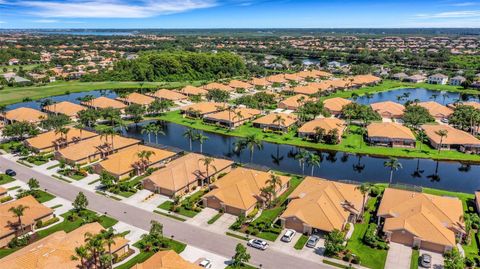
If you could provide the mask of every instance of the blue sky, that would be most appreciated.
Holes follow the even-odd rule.
[[[434,27],[480,27],[480,0],[473,1],[447,0],[308,0],[129,0],[0,0],[0,28],[351,28],[371,27],[377,28]]]

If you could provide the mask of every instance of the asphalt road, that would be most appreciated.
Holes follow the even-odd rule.
[[[0,156],[0,170],[4,171],[9,168],[15,170],[17,173],[16,179],[26,182],[33,177],[39,181],[41,188],[57,196],[68,200],[73,201],[78,193],[82,190],[87,197],[89,202],[89,209],[106,214],[118,220],[145,230],[149,230],[151,220],[156,220],[160,222],[164,225],[164,232],[167,237],[173,235],[175,239],[204,250],[227,257],[233,257],[236,243],[241,243],[245,244],[245,242],[228,236],[215,233],[209,231],[186,223],[181,222],[132,206],[122,203],[92,192],[87,191],[57,179],[48,176]],[[294,255],[296,253],[289,254],[269,249],[265,251],[261,251],[248,247],[248,251],[251,255],[250,263],[258,267],[276,269],[290,269],[297,268],[301,269],[320,268],[333,268],[321,263],[320,258],[318,263],[313,262]]]

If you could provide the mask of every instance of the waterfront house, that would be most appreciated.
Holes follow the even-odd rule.
[[[8,123],[19,122],[27,122],[36,124],[38,123],[43,119],[47,118],[47,114],[35,109],[24,107],[20,107],[6,112],[2,115],[4,120]]]
[[[100,175],[104,170],[118,179],[121,180],[134,176],[139,176],[146,172],[148,168],[157,168],[163,166],[176,154],[172,152],[152,147],[137,144],[120,151],[109,156],[102,161],[94,165],[95,171]],[[141,155],[147,152],[151,152],[150,156]]]
[[[367,136],[368,142],[372,144],[377,146],[400,147],[407,147],[414,148],[416,144],[416,139],[413,133],[409,128],[397,123],[387,122],[383,122],[379,123],[375,122],[367,125]]]
[[[231,87],[226,85],[214,82],[203,86],[202,88],[208,91],[215,90],[220,90],[225,91],[229,93],[230,93],[234,91],[234,88]]]
[[[415,83],[421,83],[426,81],[428,79],[425,76],[418,74],[410,76],[404,80],[410,82]]]
[[[451,77],[449,84],[453,86],[461,86],[464,81],[465,83],[466,79],[466,78],[462,76],[456,76],[452,78]]]
[[[208,92],[207,90],[189,85],[183,88],[182,88],[180,92],[185,95],[190,96],[203,96],[207,94]]]
[[[178,101],[187,100],[188,98],[188,96],[179,92],[171,90],[164,89],[160,89],[150,95],[153,97],[161,100]]]
[[[334,98],[327,99],[323,101],[324,108],[330,112],[333,115],[337,116],[341,114],[344,106],[349,104],[353,102],[350,100],[338,97],[334,97]]]
[[[301,137],[313,139],[316,135],[317,129],[324,129],[324,136],[336,128],[337,132],[339,141],[341,141],[343,133],[346,127],[345,121],[341,119],[335,118],[319,118],[311,121],[307,122],[301,126],[298,130],[298,136]]]
[[[464,131],[455,128],[448,125],[426,125],[421,126],[428,138],[430,143],[433,147],[438,149],[441,143],[441,150],[449,150],[454,149],[458,150],[462,152],[473,153],[480,153],[480,140],[474,136]],[[439,131],[445,131],[446,135],[442,137],[439,135]]]
[[[272,83],[265,78],[254,78],[249,82],[256,87],[261,87],[265,88],[271,85]]]
[[[163,250],[158,252],[157,252],[146,260],[133,266],[131,269],[200,269],[204,268],[192,263],[185,260],[178,254],[172,250]]]
[[[294,87],[292,90],[294,94],[300,94],[307,95],[311,96],[317,94],[319,91],[319,89],[310,84],[306,84],[308,85],[302,85]]]
[[[116,99],[126,104],[127,105],[136,104],[141,105],[145,107],[148,107],[155,99],[149,96],[134,92],[129,94],[124,97],[117,97]]]
[[[260,128],[264,130],[271,130],[283,132],[288,132],[289,129],[296,124],[298,120],[297,116],[293,114],[277,113],[271,113],[253,121],[253,127]]]
[[[206,102],[199,102],[201,103],[196,103],[189,105],[181,107],[180,110],[184,115],[192,117],[203,117],[206,115],[220,111],[222,111],[228,108],[228,104],[224,103]]]
[[[453,114],[453,110],[445,106],[433,101],[429,101],[425,102],[421,102],[417,104],[422,107],[423,107],[428,110],[429,114],[437,120],[442,120],[447,119]]]
[[[448,76],[447,76],[443,74],[437,73],[438,74],[434,74],[428,77],[428,83],[431,84],[436,84],[443,85],[447,84],[448,80]]]
[[[317,99],[302,94],[298,94],[293,96],[292,96],[285,99],[280,102],[279,101],[278,107],[282,109],[295,110],[296,110],[307,102],[316,100]]]
[[[208,168],[208,174],[206,165],[203,163],[206,156],[194,153],[190,153],[180,157],[168,163],[163,167],[153,173],[142,181],[142,185],[144,188],[153,192],[168,196],[168,197],[181,196],[190,192],[196,188],[208,184],[209,179],[215,177],[219,174],[229,172],[233,162],[229,160],[214,158]]]
[[[230,87],[236,90],[242,90],[249,91],[253,89],[254,87],[253,85],[246,82],[245,82],[238,80],[231,80],[228,85]]]
[[[128,106],[119,101],[109,98],[102,96],[88,101],[81,102],[81,104],[87,107],[94,109],[101,110],[99,109],[112,108],[118,109],[122,110]]]
[[[265,198],[261,196],[261,189],[268,185],[267,181],[271,178],[272,173],[239,167],[234,169],[229,173],[216,181],[212,185],[212,190],[203,197],[203,202],[204,206],[219,210],[223,210],[223,212],[239,216],[241,215],[246,216],[252,212],[257,205],[263,205],[265,202]],[[280,176],[281,187],[276,187],[275,192],[277,197],[283,193],[289,186],[290,178],[286,176]]]
[[[240,108],[229,109],[209,114],[204,116],[204,122],[219,125],[224,127],[233,128],[237,127],[248,121],[253,119],[263,112],[260,110],[248,108],[244,108],[238,107]]]
[[[403,81],[407,79],[408,77],[409,76],[405,73],[395,73],[397,74],[393,74],[392,77],[392,78],[396,80]]]
[[[35,232],[35,228],[38,221],[44,222],[54,217],[52,209],[40,203],[32,196],[27,196],[22,198],[1,204],[0,205],[0,249],[8,245],[8,244],[14,237],[26,234],[30,232]],[[19,228],[18,217],[8,210],[11,208],[19,206],[20,205],[27,207],[24,211],[21,218],[22,224],[22,229]],[[1,261],[0,259],[0,264],[4,265]]]
[[[366,86],[375,85],[381,82],[382,79],[378,77],[368,74],[366,75],[357,75],[352,77],[351,80],[351,87],[361,87]]]
[[[344,229],[347,223],[355,223],[362,210],[362,206],[365,202],[362,193],[357,189],[358,185],[343,183],[312,177],[306,177],[301,183],[288,197],[288,204],[286,209],[280,217],[281,222],[283,227],[294,230],[300,233],[309,235],[315,232],[331,232],[336,229],[340,231]]]
[[[62,114],[67,116],[71,118],[72,120],[77,118],[79,112],[87,109],[85,107],[78,104],[73,103],[66,101],[62,101],[64,102],[54,103],[54,104],[43,107],[43,110],[48,113],[53,114]]]
[[[394,242],[431,251],[443,253],[453,249],[456,245],[457,239],[460,240],[465,234],[465,227],[463,217],[463,210],[462,203],[457,197],[451,197],[432,195],[419,192],[389,188],[386,188],[384,192],[377,214],[379,223],[384,222],[382,229],[388,241]]]
[[[384,102],[379,102],[370,104],[371,108],[376,112],[383,118],[394,119],[398,119],[402,118],[404,113],[405,107],[401,104],[390,101],[386,101]]]
[[[271,75],[265,78],[270,82],[273,83],[281,84],[282,85],[288,82],[285,78],[284,74],[277,74],[275,75]]]
[[[66,134],[53,130],[43,133],[31,138],[25,140],[24,143],[25,145],[35,152],[49,152],[63,148],[69,145],[78,143],[84,140],[89,139],[93,137],[98,136],[96,133],[72,127],[67,127],[68,132],[67,130]]]

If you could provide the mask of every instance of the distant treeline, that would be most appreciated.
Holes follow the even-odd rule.
[[[171,81],[204,80],[209,80],[225,78],[242,75],[246,73],[246,68],[242,58],[237,55],[228,52],[216,53],[198,53],[182,51],[180,52],[148,52],[141,54],[136,60],[122,60],[116,63],[113,70],[107,71],[94,75],[87,75],[82,79],[86,81]]]
[[[5,49],[1,49],[0,52],[0,65],[7,63],[10,59],[14,58],[19,59],[21,63],[23,62],[27,62],[33,60],[38,60],[40,59],[39,55],[37,55],[31,52],[26,50],[22,50],[14,48],[9,48]]]

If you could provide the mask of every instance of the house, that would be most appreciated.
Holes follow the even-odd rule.
[[[15,58],[11,58],[10,60],[9,58],[8,65],[12,66],[13,65],[17,65],[19,64],[19,60]]]
[[[71,258],[76,255],[75,249],[85,244],[85,234],[98,234],[105,228],[96,222],[86,224],[68,233],[63,230],[55,232],[44,238],[42,238],[16,251],[0,260],[1,268],[18,269],[39,269],[62,268],[79,268],[81,264],[81,260]],[[116,256],[121,257],[129,252],[129,241],[123,237],[120,236],[115,238],[111,246],[112,253]],[[106,245],[103,247],[108,250],[108,246]]]
[[[129,94],[124,97],[117,97],[116,100],[120,101],[126,104],[127,105],[136,104],[141,105],[145,107],[149,106],[155,99],[152,97],[134,92]]]
[[[421,83],[426,81],[428,79],[425,76],[418,74],[410,76],[404,80],[410,82],[415,83]]]
[[[436,84],[443,85],[447,84],[448,80],[448,76],[438,73],[436,74],[434,74],[428,77],[428,83],[431,84]]]
[[[297,116],[293,114],[279,113],[272,113],[256,119],[251,123],[253,123],[253,127],[260,128],[264,130],[270,130],[284,132],[288,132],[289,129],[296,124],[298,120]]]
[[[202,102],[198,103],[195,103],[191,105],[184,106],[180,108],[180,111],[184,114],[191,117],[202,117],[206,115],[220,111],[222,111],[228,108],[228,104],[224,103],[208,102]]]
[[[288,82],[288,81],[283,74],[276,74],[278,75],[273,75],[266,77],[267,80],[272,83],[280,84],[284,84]]]
[[[21,232],[22,235],[30,232],[34,232],[36,224],[39,221],[45,222],[54,217],[53,211],[51,208],[47,207],[40,203],[32,196],[27,196],[22,198],[1,204],[0,205],[0,248],[7,246],[10,241]],[[10,208],[19,206],[20,204],[26,207],[21,218],[23,227],[23,229],[18,229],[18,218],[13,213],[9,211]],[[0,264],[4,265],[0,260]]]
[[[189,262],[185,260],[173,250],[164,250],[156,253],[152,256],[143,262],[134,265],[131,269],[200,269],[204,268]]]
[[[456,247],[456,239],[462,238],[465,234],[465,227],[464,223],[462,202],[457,197],[451,197],[439,196],[399,189],[387,188],[384,192],[377,214],[379,218],[379,223],[384,222],[382,229],[388,241],[394,242],[431,251],[443,253]]]
[[[188,96],[179,92],[165,89],[162,89],[158,90],[154,93],[150,95],[161,100],[178,101],[187,100],[188,98]]]
[[[352,77],[351,80],[351,86],[356,87],[361,87],[371,85],[375,85],[381,82],[382,79],[378,77],[368,74],[366,75],[357,75]]]
[[[208,123],[219,125],[230,128],[234,128],[239,126],[246,122],[252,120],[263,112],[260,110],[248,108],[235,108],[231,110],[229,109],[209,114],[204,116],[204,121]]]
[[[370,104],[371,108],[376,112],[383,118],[394,119],[398,119],[402,118],[404,113],[405,107],[401,104],[390,101],[386,101],[384,102],[379,102]]]
[[[327,99],[323,101],[324,108],[330,112],[333,115],[337,116],[341,114],[344,106],[349,104],[353,102],[350,100],[338,97],[334,97],[334,98]]]
[[[84,140],[92,138],[99,135],[96,133],[85,130],[72,127],[68,127],[68,132],[65,134],[53,130],[46,132],[40,134],[34,137],[26,139],[23,143],[32,150],[36,152],[49,152],[63,148],[72,144],[78,143]]]
[[[307,95],[311,96],[317,94],[319,91],[319,89],[309,84],[307,85],[302,85],[294,87],[292,90],[294,94],[300,94]]]
[[[213,82],[203,86],[202,88],[208,91],[215,90],[220,90],[224,91],[229,92],[229,93],[234,91],[234,88],[231,87],[223,84]]]
[[[199,96],[197,95],[203,96],[207,94],[208,92],[207,90],[189,85],[183,88],[182,88],[180,92],[185,95],[190,96]]]
[[[62,101],[64,102],[54,103],[54,104],[43,107],[43,110],[48,113],[53,114],[62,114],[67,116],[71,118],[71,119],[75,119],[80,111],[86,110],[87,109],[83,106],[73,103],[66,101]]]
[[[413,133],[409,128],[397,123],[387,122],[375,123],[368,124],[367,129],[367,136],[368,142],[374,145],[380,146],[397,147],[405,147],[414,148],[416,144],[416,139]]]
[[[127,105],[120,101],[116,100],[102,96],[88,101],[81,102],[81,104],[87,107],[94,109],[99,109],[97,110],[108,108],[120,109],[121,110],[127,107]]]
[[[265,200],[261,195],[261,189],[268,185],[268,181],[274,173],[255,170],[240,167],[234,169],[229,173],[212,184],[212,190],[202,198],[204,206],[218,210],[222,210],[226,213],[239,216],[240,215],[247,216],[259,204],[264,204]],[[281,187],[277,187],[275,191],[276,195],[280,195],[288,188],[289,184],[290,178],[286,176],[280,176]]]
[[[307,102],[316,100],[317,99],[302,94],[298,94],[287,98],[280,102],[279,101],[278,107],[282,109],[295,110]]]
[[[267,87],[271,85],[272,83],[265,78],[254,78],[249,82],[256,87]]]
[[[395,73],[397,74],[393,74],[392,77],[393,79],[401,81],[406,80],[409,76],[405,73]]]
[[[147,168],[157,168],[164,165],[166,163],[176,154],[173,152],[137,144],[120,151],[111,155],[102,161],[94,165],[95,171],[100,175],[104,170],[118,179],[122,180],[132,176],[138,176],[146,172]],[[142,156],[142,152],[152,152],[150,157]]]
[[[253,89],[254,87],[253,85],[246,82],[245,82],[238,80],[231,80],[228,85],[230,87],[237,90],[248,90],[246,91]]]
[[[86,140],[81,141],[75,144],[72,144],[55,152],[55,158],[58,160],[64,160],[68,163],[73,164],[81,164],[94,162],[101,159],[105,159],[107,156],[129,147],[140,143],[140,141],[135,139],[127,138],[118,135],[108,136],[109,137],[96,136]]]
[[[458,150],[462,152],[475,153],[480,153],[480,140],[474,136],[468,133],[458,129],[452,127],[448,125],[422,125],[421,127],[424,131],[428,138],[430,143],[433,147],[438,149],[441,143],[441,150],[449,150],[454,149]],[[446,131],[446,136],[441,137],[439,134],[440,131]]]
[[[451,77],[449,84],[453,86],[461,86],[464,81],[465,83],[466,79],[466,78],[462,76],[456,76],[452,78]]]
[[[26,107],[22,107],[11,110],[10,110],[4,113],[3,117],[6,121],[7,123],[20,122],[39,123],[42,119],[47,118],[47,114],[35,109],[30,108]]]
[[[209,178],[213,178],[222,173],[229,172],[233,162],[225,159],[213,158],[213,160],[208,168],[208,174],[207,172],[207,168],[203,161],[206,157],[203,155],[194,153],[190,153],[180,157],[168,163],[163,167],[153,173],[142,181],[142,186],[146,189],[150,191],[171,197],[177,196],[181,196],[191,191],[200,186],[208,184]]]
[[[453,114],[453,110],[445,106],[433,101],[428,101],[426,102],[421,102],[416,105],[418,105],[428,110],[429,114],[437,120],[440,120],[447,119]]]
[[[365,202],[362,193],[357,189],[357,185],[343,183],[312,177],[306,177],[301,183],[288,197],[288,205],[286,209],[280,217],[281,222],[283,227],[294,230],[300,233],[309,235],[317,231],[327,232],[331,232],[336,229],[342,231],[347,223],[355,223],[357,218],[361,213],[362,207]]]
[[[316,134],[316,130],[319,128],[324,130],[324,136],[330,132],[336,128],[339,141],[341,140],[344,131],[346,127],[345,121],[341,119],[335,118],[319,118],[311,121],[307,122],[301,126],[298,130],[298,136],[306,138],[314,138]]]

